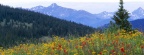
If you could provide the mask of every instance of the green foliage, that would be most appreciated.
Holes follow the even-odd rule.
[[[73,22],[69,22],[65,20],[63,20],[50,16],[39,13],[34,12],[18,8],[13,8],[6,6],[0,5],[0,46],[1,46],[5,47],[3,46],[10,44],[6,42],[11,42],[9,43],[14,44],[16,42],[20,42],[20,41],[24,42],[27,40],[22,41],[22,39],[26,38],[27,39],[32,39],[36,38],[37,39],[42,37],[43,36],[48,36],[52,37],[54,35],[58,36],[63,37],[70,35],[77,36],[83,36],[87,34],[89,34],[95,31],[95,29],[88,26],[83,26],[85,25],[75,23]]]
[[[132,31],[132,27],[129,21],[128,22],[129,15],[128,11],[124,9],[123,3],[124,5],[123,0],[120,0],[120,6],[118,7],[120,7],[113,17],[112,19],[114,20],[116,25],[121,29],[123,29],[127,31],[127,32]]]
[[[117,33],[117,30],[119,30],[118,26],[114,23],[111,21],[110,22],[110,23],[107,29],[103,31],[105,32],[104,33],[110,34],[111,33]]]

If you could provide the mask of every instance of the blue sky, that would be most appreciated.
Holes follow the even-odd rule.
[[[79,10],[85,10],[89,12],[94,14],[99,13],[103,11],[113,12],[117,11],[118,6],[119,4],[119,0],[0,0],[0,3],[4,5],[8,5],[14,7],[19,7],[28,8],[36,6],[41,5],[46,7],[53,3],[56,3],[61,6],[74,9]],[[144,8],[144,0],[124,0],[125,4],[124,5],[126,9],[130,12],[131,12],[136,9],[140,7]]]

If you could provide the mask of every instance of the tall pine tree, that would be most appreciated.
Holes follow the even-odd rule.
[[[129,16],[130,18],[128,11],[125,9],[124,8],[123,3],[124,5],[123,0],[120,0],[120,3],[118,11],[116,12],[112,19],[114,20],[116,25],[121,29],[123,29],[127,31],[128,32],[132,30],[132,27],[129,21],[128,20]]]

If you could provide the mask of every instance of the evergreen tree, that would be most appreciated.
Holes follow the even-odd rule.
[[[116,25],[121,29],[123,29],[127,31],[128,32],[132,30],[132,27],[129,21],[128,20],[129,16],[130,18],[128,11],[125,9],[124,8],[123,3],[124,5],[123,0],[120,0],[120,3],[118,11],[116,12],[112,19],[114,20]]]
[[[23,43],[21,44],[28,42],[26,43],[30,43],[32,42],[28,40],[32,40],[33,43],[33,40],[38,41],[40,40],[38,39],[44,36],[48,36],[51,37],[55,36],[64,37],[69,36],[67,37],[76,36],[85,36],[86,34],[90,34],[94,32],[95,32],[95,28],[91,28],[91,27],[80,24],[79,24],[72,22],[60,19],[50,16],[46,15],[36,12],[29,11],[24,9],[14,8],[7,6],[1,5],[0,3],[0,47],[12,47],[13,45],[17,45]]]

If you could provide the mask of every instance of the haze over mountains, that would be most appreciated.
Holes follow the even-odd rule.
[[[104,11],[100,13],[96,14],[92,14],[86,11],[82,10],[75,10],[70,8],[66,8],[58,5],[55,3],[51,4],[51,5],[47,7],[39,6],[33,7],[30,9],[28,9],[36,12],[38,12],[52,16],[62,19],[70,21],[75,21],[73,22],[79,23],[93,27],[96,27],[94,28],[102,26],[109,23],[109,22],[113,16],[114,14],[114,12],[110,12]],[[139,19],[142,19],[144,16],[144,8],[143,10],[140,6],[139,8],[135,10],[131,13],[130,14],[130,19],[129,20],[131,21]]]

